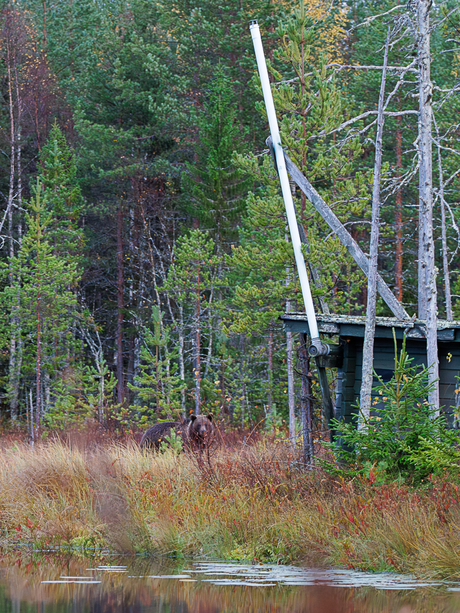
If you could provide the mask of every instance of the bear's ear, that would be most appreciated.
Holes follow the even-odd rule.
[[[213,420],[213,414],[211,413],[207,415],[207,418],[210,419],[208,420],[212,422]]]
[[[192,424],[197,418],[197,416],[193,414],[190,417]]]

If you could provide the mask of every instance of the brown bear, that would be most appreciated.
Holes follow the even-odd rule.
[[[170,437],[172,432],[174,431],[176,435],[181,438],[184,443],[185,441],[185,429],[187,425],[187,421],[183,423],[170,421],[171,422],[161,422],[156,424],[145,431],[140,442],[141,448],[153,448],[157,450],[160,448],[162,442],[166,440],[166,437]]]
[[[190,420],[185,420],[181,422],[160,422],[149,428],[142,437],[140,444],[141,448],[153,448],[157,450],[160,448],[161,444],[174,431],[176,436],[181,438],[184,446],[192,450],[196,450],[201,451],[209,447],[213,442],[215,434],[215,428],[212,413],[206,416],[200,415],[191,415]]]

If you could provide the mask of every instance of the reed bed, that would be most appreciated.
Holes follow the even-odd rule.
[[[0,447],[0,545],[5,549],[28,545],[38,548],[107,548],[120,552],[138,552],[179,557],[204,556],[258,562],[337,564],[354,568],[408,572],[427,577],[460,578],[459,487],[449,475],[429,480],[416,489],[395,484],[377,485],[372,478],[338,479],[319,470],[306,470],[287,445],[262,439],[254,445],[215,450],[209,462],[189,454],[142,452],[135,443],[87,447],[55,442],[43,443],[34,448],[17,444]]]

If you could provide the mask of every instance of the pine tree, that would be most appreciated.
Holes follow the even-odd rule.
[[[21,337],[22,359],[22,367],[19,376],[24,399],[29,389],[34,388],[35,400],[35,427],[40,428],[44,412],[53,400],[53,383],[63,376],[64,371],[71,372],[75,366],[75,344],[74,328],[77,309],[77,302],[74,289],[79,279],[77,263],[53,253],[53,246],[48,239],[48,230],[51,220],[51,215],[44,198],[42,186],[38,180],[33,195],[27,206],[26,220],[28,228],[17,256],[13,257],[10,262],[14,283],[5,287],[1,297],[7,313],[14,307],[15,311],[14,324],[17,329],[13,331]],[[10,379],[10,390],[19,383]],[[4,341],[7,345],[8,341],[4,336]]]
[[[283,202],[274,186],[262,196],[251,195],[248,199],[246,215],[240,233],[239,245],[233,249],[227,260],[228,271],[225,282],[229,289],[221,302],[222,317],[227,335],[246,346],[246,357],[251,356],[250,376],[248,381],[243,378],[247,392],[241,387],[235,396],[250,397],[253,405],[265,406],[267,415],[273,417],[277,396],[281,403],[280,410],[285,411],[285,398],[275,377],[275,371],[279,371],[281,359],[279,350],[282,344],[282,334],[279,316],[285,312],[286,300],[295,303],[297,298],[293,272],[294,268],[292,245],[285,240],[286,225]],[[257,381],[262,378],[265,382],[258,390]],[[238,375],[232,387],[238,387]],[[245,355],[240,355],[239,360],[245,361]],[[245,376],[248,366],[244,365]],[[286,388],[285,382],[280,386]]]

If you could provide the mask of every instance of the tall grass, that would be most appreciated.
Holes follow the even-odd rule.
[[[217,450],[209,463],[188,454],[156,454],[140,450],[135,444],[112,444],[89,448],[54,441],[32,448],[16,444],[0,450],[0,544],[5,548],[28,544],[38,547],[107,547],[119,552],[146,552],[179,557],[204,555],[227,559],[345,565],[354,568],[403,571],[425,576],[459,578],[460,572],[459,490],[448,475],[428,482],[416,490],[394,484],[379,485],[362,478],[343,481],[316,470],[305,470],[287,445],[261,440],[256,445]]]

